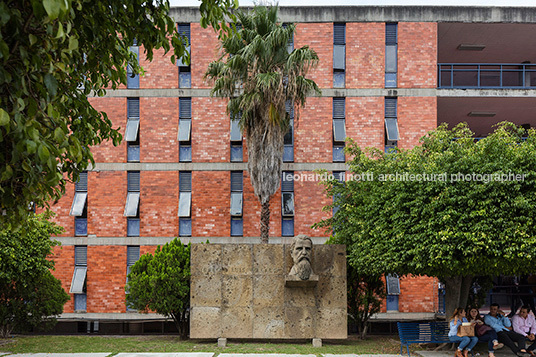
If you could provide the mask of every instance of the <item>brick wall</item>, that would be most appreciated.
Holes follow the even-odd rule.
[[[191,23],[191,64],[192,88],[211,88],[212,84],[204,80],[203,78],[208,68],[209,63],[215,60],[219,57],[219,44],[216,33],[214,31],[210,26],[204,30],[198,23]]]
[[[171,57],[174,53],[172,48],[166,55],[163,49],[154,50],[152,62],[146,60],[143,47],[140,46],[139,52],[140,54],[140,65],[144,68],[145,72],[144,76],[140,76],[140,88],[178,88],[178,68],[175,64],[171,62]]]
[[[411,148],[419,144],[419,139],[429,131],[437,127],[437,97],[398,97],[398,122],[400,138],[398,142],[399,147],[407,149]]]
[[[140,98],[140,127],[139,131],[140,147],[140,162],[178,162],[179,154],[178,131],[178,98],[171,98],[152,97],[148,98]]]
[[[311,179],[316,176],[314,172],[295,171],[295,175],[304,178],[303,180],[298,180],[294,182],[295,202],[295,235],[302,234],[306,234],[312,237],[323,237],[327,236],[323,229],[312,229],[311,226],[315,223],[317,223],[324,219],[331,217],[331,211],[323,212],[321,208],[332,203],[331,198],[326,197],[324,190],[324,186],[319,183],[321,182]]]
[[[244,170],[244,176],[243,187],[244,191],[243,198],[244,207],[243,216],[244,223],[243,228],[243,235],[246,237],[260,237],[260,223],[261,205],[257,197],[254,192],[248,173]],[[279,188],[278,190],[270,199],[270,219],[269,236],[281,236],[281,193]]]
[[[88,246],[87,253],[87,276],[86,280],[87,292],[87,313],[103,313],[126,312],[124,286],[126,282],[126,246]]]
[[[100,172],[91,172],[88,179],[88,234],[95,234],[100,237],[122,237],[126,236],[126,217],[123,217],[127,194],[127,173],[124,171],[102,171]],[[143,191],[143,176],[140,183]]]
[[[333,79],[333,23],[297,23],[294,39],[294,44],[295,48],[300,48],[307,45],[316,52],[319,58],[319,65],[314,69],[310,71],[309,78],[315,81],[318,86],[322,88],[328,88],[332,87]]]
[[[112,121],[114,130],[120,128],[119,132],[124,136],[126,128],[127,118],[127,98],[120,98],[106,97],[104,98],[89,98],[90,102],[96,110],[106,112],[109,119]],[[110,162],[126,162],[126,142],[123,141],[118,147],[114,146],[112,141],[106,141],[91,149],[95,162],[105,163]]]
[[[385,23],[346,23],[346,88],[380,88],[384,86],[385,61]]]
[[[401,88],[433,88],[437,87],[437,23],[408,23],[402,22],[398,24],[398,86]]]
[[[424,276],[406,276],[400,279],[400,285],[401,293],[399,297],[399,312],[434,312],[437,308],[437,279]]]
[[[384,146],[384,132],[385,128],[384,121],[384,98],[380,97],[351,97],[346,99],[346,131],[347,137],[352,138],[361,149],[368,147],[374,147],[383,150]]]
[[[226,111],[227,100],[216,98],[192,98],[192,162],[229,162],[230,158],[230,119]]]
[[[141,171],[140,176],[140,236],[173,237],[178,235],[178,213],[179,191],[179,173],[176,171]]]
[[[192,236],[213,237],[229,236],[230,232],[230,173],[227,171],[194,171],[192,174]],[[246,204],[243,205],[246,209]]]
[[[332,139],[332,98],[323,98],[309,97],[305,108],[300,111],[299,119],[295,121],[294,152],[295,156],[294,161],[298,163],[307,162],[332,162],[332,148],[333,144]]]
[[[69,215],[75,192],[75,185],[71,183],[67,183],[65,193],[61,198],[61,199],[56,202],[51,203],[51,210],[57,214],[52,220],[56,223],[64,228],[64,232],[59,236],[74,236],[74,217]],[[88,183],[92,179],[91,174],[88,174]]]
[[[55,269],[51,271],[55,277],[61,281],[62,286],[67,293],[69,292],[74,271],[74,246],[55,246],[53,249],[53,254],[51,257],[55,262]],[[64,312],[68,313],[74,311],[74,299],[73,294],[70,294],[71,299],[64,306]]]

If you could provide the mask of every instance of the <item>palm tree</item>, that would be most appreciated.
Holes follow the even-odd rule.
[[[220,59],[210,64],[205,77],[212,80],[214,84],[211,94],[230,98],[227,109],[231,117],[239,118],[239,126],[246,140],[248,156],[248,170],[255,193],[261,204],[261,243],[268,243],[270,211],[269,206],[270,198],[277,190],[280,184],[282,159],[284,146],[284,136],[289,129],[289,116],[284,109],[287,101],[298,107],[304,107],[307,93],[314,91],[321,94],[315,82],[305,77],[309,69],[318,64],[318,55],[307,46],[289,52],[287,46],[294,33],[295,26],[291,24],[284,26],[277,23],[277,7],[255,7],[251,13],[241,11],[237,13],[237,31],[221,41],[222,51]]]

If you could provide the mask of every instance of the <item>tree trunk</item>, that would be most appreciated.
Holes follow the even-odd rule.
[[[473,276],[457,276],[453,277],[444,277],[441,279],[445,284],[445,311],[447,318],[453,313],[455,309],[459,307],[466,308],[467,303],[470,289],[472,282]]]
[[[261,243],[265,244],[269,243],[269,233],[270,211],[270,206],[269,208],[270,199],[269,199],[264,203],[263,202],[262,207],[260,221],[261,226],[260,229],[260,233]]]
[[[10,335],[12,331],[12,326],[9,324],[3,324],[1,325],[0,326],[0,338],[6,339],[9,338]]]

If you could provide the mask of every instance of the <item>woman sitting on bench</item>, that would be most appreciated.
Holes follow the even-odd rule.
[[[477,343],[478,341],[478,337],[472,336],[458,336],[458,332],[460,327],[464,322],[469,323],[466,317],[466,313],[465,309],[461,308],[457,308],[451,317],[450,322],[450,329],[448,335],[450,341],[457,343],[459,342],[459,345],[456,351],[455,357],[468,357],[468,354]]]
[[[482,317],[479,312],[478,308],[468,308],[467,312],[468,318],[475,326],[475,334],[478,338],[479,342],[488,342],[488,357],[495,357],[494,353],[496,349],[501,349],[504,345],[498,342],[498,337],[496,331],[492,328],[485,324]]]

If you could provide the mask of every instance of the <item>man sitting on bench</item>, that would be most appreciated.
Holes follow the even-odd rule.
[[[490,305],[490,312],[484,318],[484,322],[495,330],[497,333],[499,341],[510,348],[517,356],[523,357],[527,352],[525,348],[525,337],[512,329],[510,320],[505,315],[503,311],[499,310],[499,306],[496,302]],[[517,342],[517,345],[514,343]]]
[[[536,354],[533,352],[536,348],[536,339],[535,335],[536,331],[536,321],[534,315],[529,315],[530,307],[527,305],[523,305],[518,313],[512,317],[512,325],[513,329],[516,333],[520,334],[532,342],[527,351],[532,357],[536,356]]]

